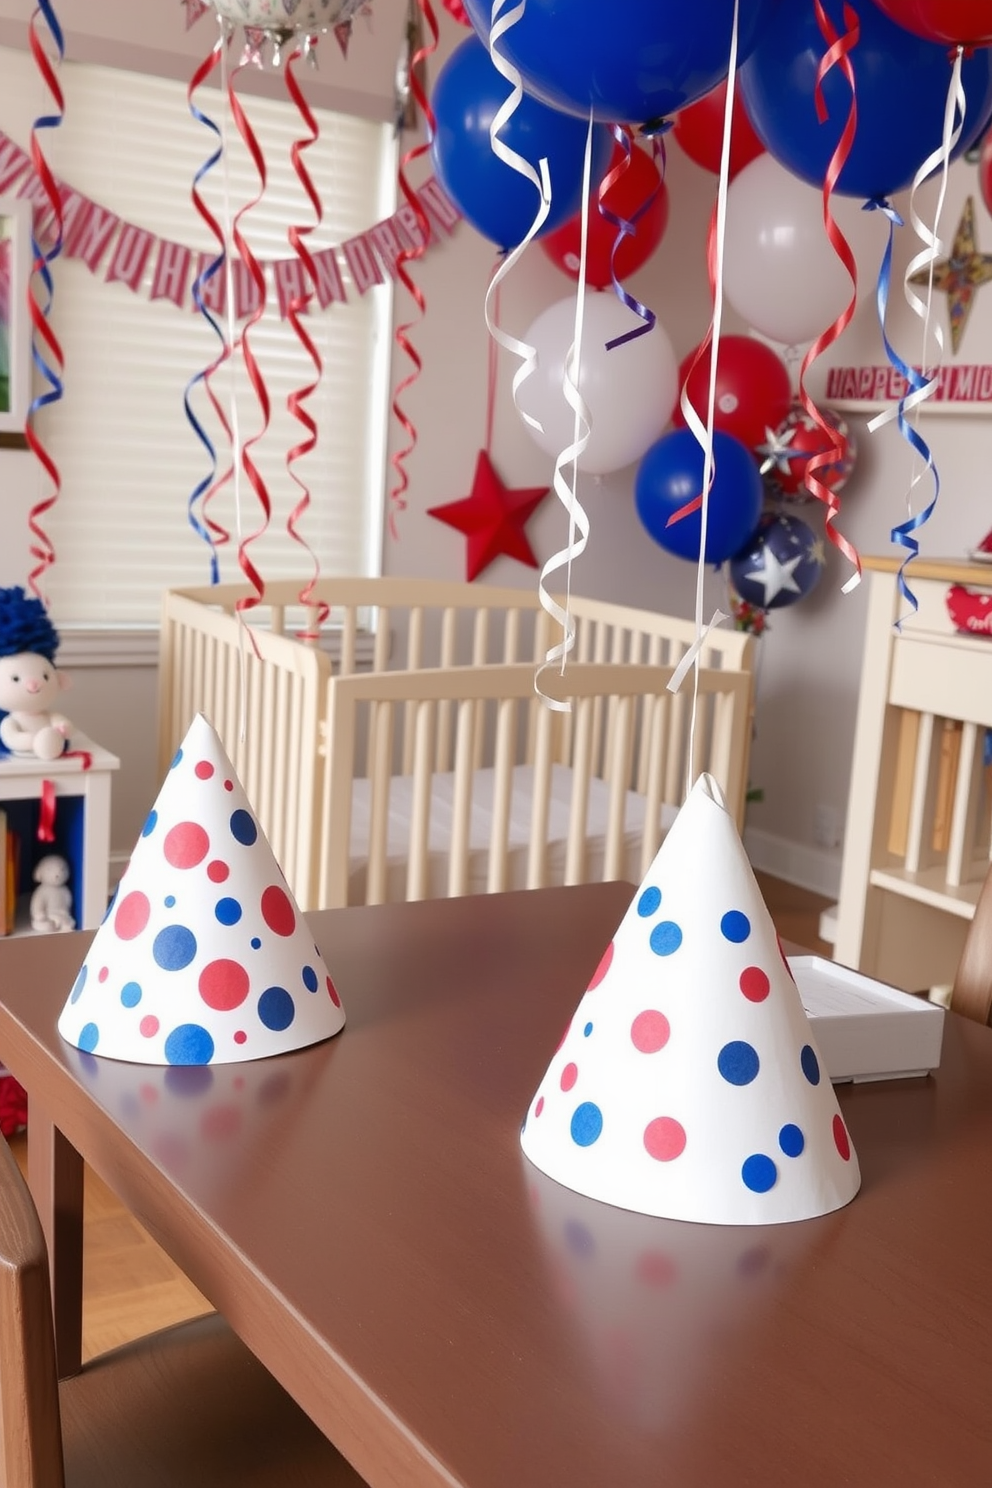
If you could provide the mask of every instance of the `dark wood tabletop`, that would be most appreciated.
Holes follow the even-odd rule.
[[[992,1031],[949,1014],[940,1069],[934,1077],[841,1088],[840,1100],[863,1170],[863,1189],[850,1206],[819,1219],[770,1227],[716,1227],[651,1219],[586,1200],[543,1177],[520,1153],[519,1124],[550,1056],[631,896],[631,886],[604,885],[316,913],[308,918],[348,1013],[343,1034],[309,1050],[252,1063],[193,1069],[134,1066],[83,1054],[61,1042],[54,1024],[91,937],[83,934],[32,937],[0,943],[0,1055],[30,1091],[29,1164],[50,1233],[57,1241],[63,1367],[73,1365],[79,1156],[88,1160],[375,1488],[614,1488],[816,1488],[820,1485],[984,1485],[992,1478]]]

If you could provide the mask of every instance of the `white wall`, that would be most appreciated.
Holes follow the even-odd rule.
[[[817,847],[813,825],[818,804],[834,808],[842,822],[847,797],[867,586],[846,597],[839,592],[849,569],[832,551],[818,590],[802,604],[776,614],[760,646],[759,704],[751,776],[766,798],[750,809],[748,842],[755,860],[828,893],[836,888],[840,856]],[[412,268],[427,301],[425,319],[410,333],[423,361],[423,373],[403,397],[403,407],[417,428],[417,447],[405,463],[411,482],[395,540],[386,537],[386,572],[462,578],[465,539],[425,514],[428,507],[467,494],[485,426],[487,345],[482,302],[496,251],[465,224]],[[632,469],[599,479],[580,478],[580,496],[591,517],[591,542],[572,574],[575,591],[692,615],[695,579],[694,567],[664,553],[647,537],[634,513]],[[716,182],[669,145],[668,175],[671,209],[668,231],[655,259],[629,285],[658,314],[680,358],[703,337],[709,320],[704,240]],[[81,674],[74,699],[75,714],[126,761],[115,794],[113,838],[118,851],[129,850],[156,789],[150,739],[132,734],[132,719],[154,709],[154,683],[146,671],[118,672]],[[992,524],[986,479],[992,436],[988,418],[934,414],[924,424],[940,469],[943,490],[937,515],[920,539],[929,556],[962,556]],[[856,470],[842,497],[842,527],[864,554],[891,552],[888,532],[902,514],[909,467],[905,447],[891,429],[868,437],[863,418],[851,418],[861,447]],[[492,454],[507,483],[527,486],[550,480],[552,462],[532,442],[509,401],[513,359],[502,359]],[[501,318],[508,329],[521,335],[544,306],[570,293],[572,284],[534,246],[504,285]],[[30,457],[0,453],[0,480],[5,496],[0,582],[21,582]],[[552,494],[535,514],[527,529],[541,562],[564,543],[567,519]],[[972,361],[992,360],[992,288],[979,293],[968,333]],[[955,202],[969,189],[976,195],[979,245],[992,251],[992,222],[980,204],[974,167],[955,166]],[[374,0],[373,13],[381,43],[379,97],[391,95],[392,69],[384,85],[388,14],[394,37],[401,29],[384,0]],[[137,7],[76,1],[63,7],[67,26],[113,11],[121,24]],[[483,575],[489,582],[536,585],[536,571],[502,558]],[[723,578],[710,572],[706,579],[706,614],[727,597]],[[163,47],[161,9],[150,30],[143,12],[141,28],[148,43]],[[442,12],[443,45],[450,49],[465,33]],[[415,319],[413,301],[397,290],[396,321]],[[172,36],[163,71],[190,53]],[[395,358],[394,383],[410,369],[405,356]],[[746,329],[728,311],[725,331]],[[0,19],[14,10],[13,0],[0,0]],[[0,43],[10,44],[0,24]]]

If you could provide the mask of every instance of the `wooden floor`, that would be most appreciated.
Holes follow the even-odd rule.
[[[209,1304],[120,1204],[96,1175],[87,1169],[85,1191],[85,1222],[83,1348],[86,1359],[158,1328],[209,1310]],[[759,873],[759,884],[780,935],[824,955],[830,955],[830,947],[818,939],[819,915],[829,902],[826,898]],[[11,1144],[23,1164],[25,1156],[25,1138],[19,1135]]]

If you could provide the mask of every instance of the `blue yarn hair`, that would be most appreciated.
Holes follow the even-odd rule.
[[[59,636],[41,600],[27,596],[22,587],[0,588],[0,656],[17,655],[21,653],[35,653],[54,663],[56,652],[59,646]]]

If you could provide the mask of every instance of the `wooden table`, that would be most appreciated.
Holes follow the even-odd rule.
[[[549,1057],[628,901],[630,887],[610,885],[316,913],[310,921],[349,1014],[345,1032],[333,1041],[280,1059],[202,1069],[140,1068],[84,1055],[61,1042],[54,1025],[89,936],[34,937],[0,944],[0,1052],[32,1094],[29,1154],[33,1181],[57,1246],[62,1367],[78,1359],[79,1156],[93,1165],[375,1488],[458,1484],[478,1488],[722,1488],[905,1484],[988,1485],[992,1470],[992,1031],[950,1015],[937,1077],[843,1088],[840,1099],[863,1167],[863,1191],[848,1208],[815,1221],[757,1229],[698,1226],[649,1219],[588,1201],[548,1181],[521,1156],[517,1128]]]

